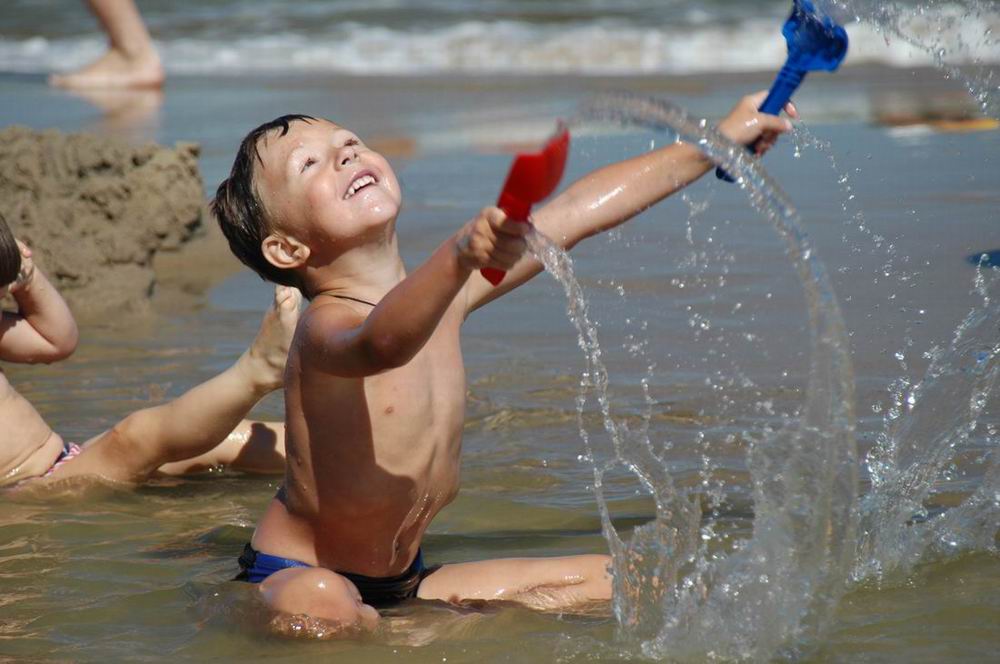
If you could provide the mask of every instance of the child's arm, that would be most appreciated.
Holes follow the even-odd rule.
[[[571,248],[584,239],[618,225],[696,180],[715,166],[696,146],[680,142],[598,169],[580,179],[532,215],[532,222],[536,228],[564,248]],[[718,125],[718,131],[737,144],[749,145],[761,138],[757,154],[763,154],[773,145],[778,135],[789,130],[791,126],[787,120],[757,111],[767,92],[762,92],[743,98]],[[496,288],[480,277],[473,277],[469,284],[469,312],[526,282],[542,270],[542,265],[530,255],[525,255]],[[790,116],[798,117],[795,107],[790,104],[786,109]]]
[[[391,290],[364,319],[347,306],[323,306],[307,315],[300,325],[301,341],[308,353],[310,364],[335,375],[353,377],[371,375],[404,365],[410,361],[429,339],[472,273],[486,266],[508,271],[519,259],[526,248],[524,237],[529,231],[528,225],[510,221],[499,208],[487,208],[440,246],[428,260]]]
[[[22,258],[22,265],[19,277],[9,289],[18,306],[18,313],[1,312],[0,317],[0,360],[26,363],[53,362],[66,358],[75,350],[78,340],[78,332],[76,323],[66,303],[44,274],[34,266],[30,250],[18,240]]]

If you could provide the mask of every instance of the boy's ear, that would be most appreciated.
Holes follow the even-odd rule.
[[[261,249],[266,260],[277,268],[284,269],[294,269],[305,264],[311,253],[308,247],[293,237],[271,233],[262,242]]]

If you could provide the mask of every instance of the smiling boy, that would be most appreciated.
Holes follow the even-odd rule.
[[[230,177],[221,184],[212,206],[236,256],[268,280],[299,287],[311,302],[299,323],[286,365],[286,475],[284,485],[267,508],[241,558],[241,579],[258,583],[266,602],[280,612],[309,615],[352,625],[373,626],[379,617],[373,608],[413,597],[448,601],[504,599],[542,608],[563,608],[612,596],[606,555],[495,560],[425,567],[419,543],[434,516],[455,497],[458,487],[466,386],[460,343],[461,324],[470,313],[535,276],[542,266],[524,251],[531,226],[510,221],[499,208],[486,208],[449,238],[419,268],[408,274],[398,252],[395,224],[403,198],[390,164],[345,127],[307,116],[289,114],[255,129],[242,142]],[[712,165],[695,146],[679,143],[589,173],[535,213],[532,225],[564,247],[621,223],[706,173]],[[744,98],[718,126],[734,143],[751,144],[761,137],[760,153],[791,126],[786,120],[757,113],[762,94]],[[484,266],[509,271],[502,284],[493,288],[478,272]]]

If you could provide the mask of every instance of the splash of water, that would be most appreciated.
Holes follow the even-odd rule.
[[[755,516],[753,536],[727,555],[708,555],[698,505],[674,486],[663,459],[653,451],[645,425],[635,432],[614,417],[607,392],[608,378],[596,332],[568,257],[545,239],[536,240],[535,251],[564,287],[587,362],[578,403],[581,435],[594,466],[594,486],[615,566],[615,611],[626,637],[637,642],[645,655],[678,659],[763,659],[802,652],[821,632],[848,580],[883,579],[888,572],[908,569],[929,556],[963,550],[995,550],[1000,518],[1000,458],[995,427],[973,463],[985,469],[976,488],[956,507],[931,513],[927,505],[940,481],[956,474],[955,451],[968,444],[988,406],[1000,369],[995,329],[1000,309],[991,303],[982,272],[978,286],[984,302],[960,324],[949,347],[928,352],[931,366],[917,385],[898,383],[882,436],[867,459],[873,490],[857,503],[852,382],[842,322],[823,267],[816,261],[788,200],[756,165],[747,161],[744,152],[674,107],[647,99],[606,99],[585,110],[583,117],[676,131],[738,177],[738,183],[786,241],[806,293],[813,341],[805,414],[761,435],[750,451]],[[932,54],[945,74],[963,81],[986,115],[1000,116],[992,70],[978,76],[948,64],[944,39],[955,20],[942,20],[928,39],[919,22],[944,16],[937,7],[902,8],[894,3],[826,2],[852,12],[853,16]],[[605,474],[620,466],[632,473],[655,500],[655,520],[637,529],[626,543],[612,525],[602,487]],[[595,445],[583,422],[583,411],[590,394],[596,398],[612,448],[608,461],[598,463]],[[966,17],[996,10],[975,0],[965,3]],[[987,32],[982,39],[997,43]],[[861,213],[855,217],[865,231]]]
[[[1000,35],[993,34],[991,28],[986,28],[982,35],[965,35],[963,28],[969,18],[979,19],[999,13],[997,5],[983,0],[952,0],[911,4],[879,0],[816,0],[817,9],[842,22],[849,19],[866,22],[888,39],[892,36],[931,55],[935,65],[948,76],[962,82],[977,102],[985,115],[1000,119],[1000,84],[994,69],[963,69],[948,62],[951,55],[979,47],[986,51],[1000,49]],[[979,43],[968,43],[975,38]],[[981,64],[974,59],[974,65]]]
[[[971,311],[960,324],[947,348],[935,348],[926,353],[931,361],[922,381],[896,390],[896,398],[886,416],[886,426],[866,459],[873,487],[860,503],[861,524],[858,557],[852,577],[857,581],[873,578],[881,583],[889,573],[907,572],[917,563],[934,556],[953,554],[962,551],[995,550],[995,536],[1000,528],[1000,455],[996,454],[998,440],[994,428],[966,469],[954,463],[957,451],[967,446],[988,406],[1000,373],[1000,343],[997,331],[1000,303],[991,302],[989,283],[998,279],[981,270],[975,286],[984,303]],[[957,508],[929,510],[937,486],[950,475],[962,476],[970,469],[984,472],[975,490]]]
[[[737,146],[674,106],[655,100],[630,97],[605,97],[584,108],[580,117],[676,131],[726,168],[784,240],[803,285],[809,310],[812,349],[807,403],[801,416],[774,430],[763,431],[750,451],[755,517],[752,537],[727,555],[706,556],[699,503],[675,487],[663,459],[654,450],[644,427],[634,432],[615,418],[607,391],[608,374],[584,295],[575,280],[569,256],[542,238],[533,243],[538,256],[567,292],[569,317],[576,326],[587,363],[578,400],[581,435],[594,468],[594,483],[604,531],[614,559],[615,587],[614,609],[626,638],[638,643],[646,656],[685,659],[765,659],[781,652],[793,652],[818,638],[841,594],[854,558],[856,470],[852,375],[843,323],[827,276],[800,227],[793,205],[764,171]],[[656,503],[655,519],[635,530],[629,542],[622,540],[611,521],[603,491],[605,474],[621,467],[634,475]],[[590,394],[596,399],[611,448],[609,454],[599,455],[583,421],[583,410]]]
[[[902,571],[933,556],[967,550],[996,550],[995,535],[1000,525],[1000,459],[996,426],[991,425],[972,462],[977,483],[957,506],[945,510],[932,506],[939,484],[964,473],[954,456],[966,449],[989,405],[1000,370],[1000,348],[995,331],[1000,309],[989,296],[991,284],[1000,283],[1000,272],[980,269],[976,287],[983,302],[960,324],[947,348],[929,351],[930,367],[920,383],[897,386],[885,433],[866,461],[873,480],[872,491],[858,502],[854,435],[853,382],[843,324],[823,266],[817,261],[788,199],[744,150],[668,103],[633,97],[603,97],[582,110],[581,120],[608,120],[656,130],[670,129],[699,147],[736,177],[754,205],[784,238],[806,294],[811,330],[811,362],[805,410],[798,418],[786,417],[782,427],[762,430],[748,452],[755,516],[752,536],[726,553],[711,545],[717,534],[701,523],[702,506],[673,483],[665,461],[649,441],[649,377],[641,381],[647,409],[643,424],[636,431],[615,416],[608,392],[608,373],[584,294],[574,278],[570,257],[544,238],[533,239],[533,250],[564,287],[586,362],[577,404],[580,430],[593,470],[602,525],[615,561],[615,610],[623,636],[649,656],[684,660],[758,659],[801,654],[820,636],[847,584]],[[624,541],[612,524],[603,487],[607,473],[623,469],[632,474],[655,501],[655,518]],[[601,439],[587,430],[582,415],[591,396],[598,404],[610,449],[597,450]],[[861,213],[851,219],[865,224]]]
[[[989,296],[1000,278],[1000,272],[980,265],[973,290],[982,302],[956,328],[950,341],[923,354],[931,362],[920,382],[901,376],[890,386],[890,405],[884,409],[883,430],[876,435],[876,444],[863,461],[873,484],[858,506],[861,522],[858,553],[852,577],[855,582],[873,580],[880,584],[903,578],[918,564],[933,558],[968,551],[996,551],[995,536],[1000,527],[1000,459],[996,427],[985,417],[998,378],[997,355],[1000,350],[995,322],[1000,320],[1000,306]],[[795,132],[796,152],[810,146],[826,154],[847,202],[842,206],[849,222],[882,253],[882,264],[874,280],[895,278],[901,286],[915,279],[917,274],[896,267],[896,247],[872,231],[862,210],[851,210],[849,204],[854,198],[849,174],[840,169],[830,145],[800,126]],[[967,475],[977,475],[975,486],[958,506],[945,510],[938,504],[942,485],[956,484]],[[975,441],[975,431],[987,419],[987,438]],[[902,371],[908,370],[904,350],[895,352]],[[907,327],[904,342],[908,353],[913,344]]]

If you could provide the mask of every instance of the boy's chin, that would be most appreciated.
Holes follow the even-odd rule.
[[[392,232],[394,228],[396,219],[396,214],[388,213],[384,213],[367,215],[362,219],[356,219],[349,231],[341,226],[339,235],[345,239],[349,237],[366,242],[375,238],[382,238],[388,233]],[[346,236],[342,233],[346,230]]]
[[[365,226],[373,228],[383,226],[394,223],[398,215],[399,211],[398,205],[393,205],[380,203],[365,210],[364,216],[362,220]]]

